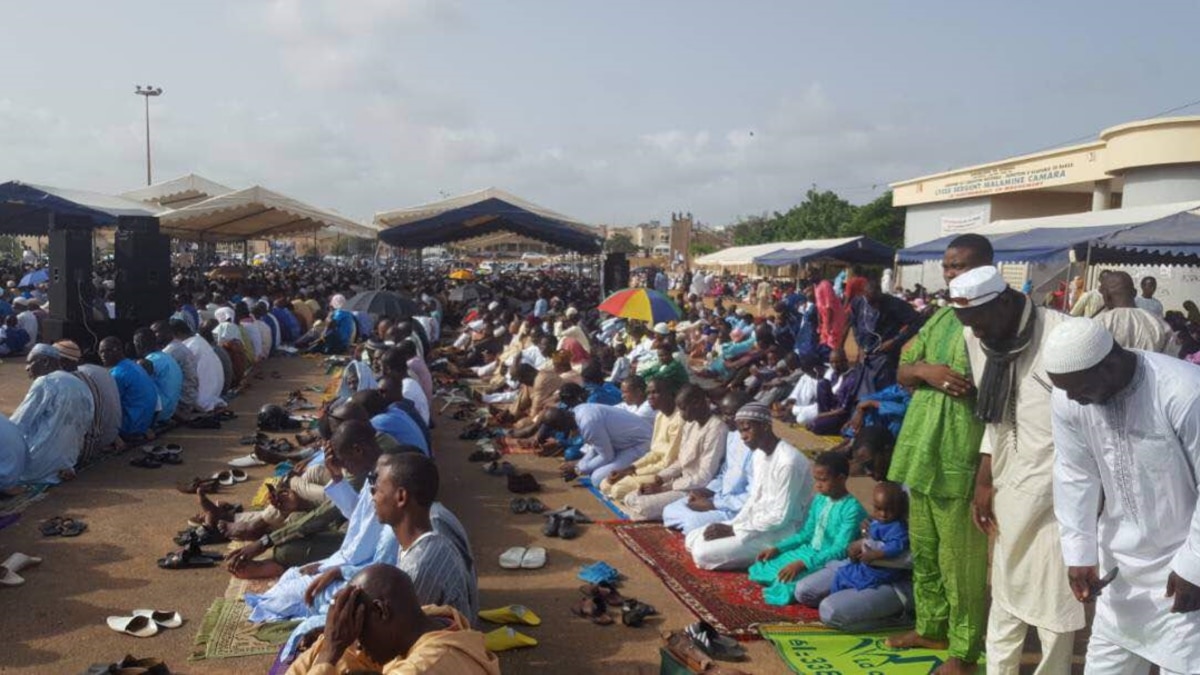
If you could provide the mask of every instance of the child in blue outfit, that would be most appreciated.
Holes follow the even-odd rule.
[[[822,621],[833,627],[849,631],[865,631],[890,627],[903,622],[911,607],[911,560],[907,527],[907,497],[898,483],[878,482],[873,493],[872,521],[864,528],[864,537],[848,546],[849,559],[831,562],[823,569],[808,576],[795,586],[795,599],[802,604],[819,608]]]

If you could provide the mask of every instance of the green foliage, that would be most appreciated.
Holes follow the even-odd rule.
[[[715,252],[718,247],[710,243],[697,243],[692,244],[690,247],[690,254],[693,256],[700,256]]]
[[[608,237],[604,245],[605,251],[611,253],[621,253],[630,254],[635,253],[638,249],[630,235],[623,232],[617,232]]]
[[[731,228],[735,246],[750,245],[778,241],[791,241],[856,236],[866,236],[890,246],[902,245],[904,228],[904,210],[891,205],[892,196],[890,192],[865,205],[855,206],[831,191],[810,189],[802,203],[783,213],[764,214],[740,218]]]

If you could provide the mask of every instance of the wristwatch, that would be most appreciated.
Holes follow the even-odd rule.
[[[269,548],[273,546],[273,543],[271,539],[270,534],[266,534],[261,537],[258,541],[260,545],[266,548]]]

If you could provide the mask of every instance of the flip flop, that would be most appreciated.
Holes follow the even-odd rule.
[[[65,537],[74,537],[78,536],[88,529],[87,523],[71,518],[64,518],[59,525],[59,535]]]
[[[227,487],[233,486],[236,482],[231,471],[226,470],[216,473],[212,475],[211,479],[216,481],[221,485]]]
[[[179,444],[172,443],[164,446],[164,448],[167,454],[178,455],[182,453],[183,447]]]
[[[526,553],[526,548],[522,547],[511,547],[499,556],[499,566],[504,569],[519,569]]]
[[[494,624],[519,624],[531,626],[539,626],[543,621],[532,610],[522,605],[509,605],[504,607],[490,610],[480,610],[478,614],[479,618]]]
[[[539,514],[545,512],[546,508],[545,504],[535,497],[526,498],[526,505],[528,513]]]
[[[485,646],[488,651],[495,652],[500,652],[513,649],[537,646],[538,640],[518,632],[510,627],[502,627],[485,634]]]
[[[521,514],[527,512],[529,508],[528,505],[528,501],[524,498],[518,497],[510,500],[510,510],[515,514]]]
[[[108,626],[114,631],[141,638],[147,638],[156,635],[159,629],[156,623],[146,616],[109,616],[106,621]]]
[[[218,480],[210,478],[208,479],[194,478],[190,481],[177,483],[176,486],[179,491],[185,494],[196,494],[198,490],[202,490],[206,493],[212,493],[216,492],[219,485]]]
[[[11,570],[7,568],[0,567],[0,586],[18,586],[25,583],[25,579]]]
[[[699,621],[685,628],[684,633],[690,637],[693,643],[709,656],[715,659],[729,661],[742,661],[746,656],[745,650],[734,638],[720,634],[712,625],[705,621]]]
[[[521,560],[520,565],[521,569],[539,569],[545,566],[546,562],[546,549],[542,547],[530,547],[525,552]]]
[[[60,527],[64,519],[60,516],[56,516],[40,523],[39,530],[44,537],[60,536]]]
[[[246,482],[249,478],[245,471],[239,468],[235,468],[229,471],[232,479],[235,483],[239,483]]]
[[[158,566],[163,569],[181,569],[204,568],[213,567],[217,565],[218,559],[210,555],[202,554],[195,554],[185,549],[184,550],[174,551],[157,561]]]
[[[598,625],[611,625],[613,621],[612,617],[608,614],[606,602],[601,598],[597,596],[589,596],[581,599],[576,605],[572,607],[572,612],[581,617],[586,618]]]
[[[180,627],[183,623],[183,618],[178,612],[172,611],[163,611],[147,609],[136,609],[131,613],[135,618],[140,616],[148,618],[158,625],[159,628],[172,629]]]
[[[622,623],[628,627],[639,627],[644,624],[645,619],[650,616],[657,615],[658,611],[652,606],[633,599],[628,599],[622,605],[622,613],[621,617]]]
[[[26,568],[36,566],[42,562],[42,558],[28,555],[18,552],[10,555],[0,567],[13,573],[18,573]]]
[[[585,584],[579,588],[580,593],[585,596],[600,595],[609,605],[621,605],[626,601],[612,583],[608,582],[602,582],[598,584]]]

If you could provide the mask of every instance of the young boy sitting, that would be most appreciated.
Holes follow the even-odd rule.
[[[866,517],[866,512],[854,497],[847,492],[846,483],[849,473],[849,463],[844,453],[826,452],[818,456],[812,468],[816,495],[810,505],[805,523],[799,532],[762,551],[748,571],[750,580],[765,586],[763,593],[766,603],[774,605],[787,605],[793,601],[796,582],[814,571],[822,570],[829,562],[846,558],[848,545],[853,541],[861,523]]]
[[[831,562],[822,570],[808,576],[795,585],[795,598],[799,603],[812,607],[819,607],[821,620],[832,627],[853,632],[882,629],[904,621],[907,607],[912,607],[911,597],[909,539],[906,523],[907,511],[907,497],[898,483],[880,481],[874,489],[872,520],[861,539],[852,543],[849,548],[849,560]]]

